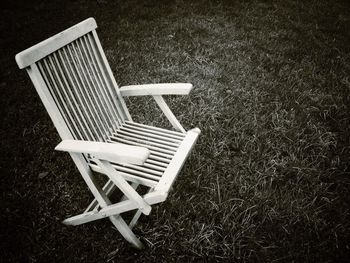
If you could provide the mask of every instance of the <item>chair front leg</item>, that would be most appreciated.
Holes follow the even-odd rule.
[[[123,194],[127,196],[128,199],[132,200],[138,204],[139,208],[144,214],[149,215],[149,214],[151,210],[151,206],[137,193],[133,187],[129,185],[125,179],[120,175],[110,163],[110,162],[104,160],[100,160],[96,158],[93,159],[97,164],[113,182],[123,193]]]
[[[111,205],[112,203],[106,194],[96,181],[96,180],[92,172],[86,172],[90,170],[82,169],[82,165],[85,165],[81,162],[79,162],[80,158],[79,154],[75,153],[70,153],[70,154],[75,162],[76,160],[79,165],[77,166],[84,180],[95,197],[98,203],[101,208],[105,208]],[[109,216],[109,219],[126,240],[130,243],[136,248],[141,249],[143,248],[143,244],[135,235],[120,215],[115,215]]]
[[[142,212],[139,208],[135,213],[132,219],[129,224],[130,229],[132,229],[136,224],[142,213]],[[147,193],[150,193],[154,191],[154,188],[152,187],[150,188],[149,188]]]

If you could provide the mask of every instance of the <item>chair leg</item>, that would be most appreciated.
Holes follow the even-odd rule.
[[[130,229],[132,229],[136,224],[142,213],[142,212],[139,208],[135,213],[133,218],[132,219],[129,224]],[[152,193],[150,192],[154,191],[154,188],[152,187],[149,189],[148,189],[147,193]]]
[[[129,228],[132,229],[136,224],[138,220],[142,213],[140,209],[136,209],[138,210],[136,211],[134,216],[129,224]],[[138,183],[132,183],[131,186],[136,190],[139,185]],[[121,197],[121,201],[125,201],[127,199],[126,195],[123,195],[122,199]]]
[[[131,186],[134,187],[132,188],[136,190],[139,185],[139,184],[134,182],[132,184],[131,182]],[[124,194],[121,199],[120,201],[124,201],[128,199],[126,195]]]
[[[124,220],[120,215],[117,215],[109,217],[110,220],[117,229],[128,242],[132,244],[135,248],[139,249],[143,249],[144,245],[142,243],[135,235],[132,231],[130,226],[128,226],[126,222]],[[136,190],[139,185],[138,183],[132,183],[131,186]],[[124,194],[120,201],[124,201],[128,199]],[[140,212],[141,215],[142,213],[138,208],[137,213]]]
[[[135,248],[139,249],[143,249],[144,245],[142,243],[135,235],[120,215],[117,215],[109,217],[110,220],[117,229],[128,242],[132,244]]]
[[[135,212],[135,213],[134,217],[132,219],[129,224],[130,229],[132,229],[136,224],[138,220],[142,213],[139,209]]]
[[[79,160],[80,156],[76,153],[71,153],[72,158],[76,163],[81,174],[84,180],[101,208],[106,208],[112,204],[107,195],[105,191],[99,185],[91,170],[87,169],[84,169],[86,164]],[[108,217],[113,224],[126,240],[132,244],[135,248],[142,249],[143,245],[142,243],[135,235],[123,219],[119,214]],[[94,205],[92,204],[89,209],[90,210]],[[111,191],[113,191],[111,186]]]
[[[108,197],[112,194],[117,187],[116,186],[111,180],[107,180],[109,181],[104,185],[102,189]],[[97,211],[100,207],[96,199],[94,199],[86,209],[84,212]]]
[[[98,184],[94,176],[90,170],[82,170],[81,173],[84,179],[94,196],[100,207],[103,208],[110,206],[112,204],[108,197],[101,187]],[[135,248],[142,249],[143,245],[139,239],[134,234],[120,215],[109,216],[110,220],[113,224],[126,240],[132,244]],[[76,158],[76,154],[71,154],[73,159]]]

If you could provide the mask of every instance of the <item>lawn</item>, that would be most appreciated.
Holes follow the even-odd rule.
[[[1,261],[26,262],[202,262],[346,262],[350,255],[350,77],[350,4],[346,1],[265,1],[261,0],[243,1],[107,1],[58,1],[3,1],[0,11],[1,19],[1,123],[0,127],[2,212],[0,216],[1,234]],[[60,139],[26,73],[16,66],[14,58],[16,53],[89,17],[94,17],[99,27],[98,34],[119,85],[171,82],[191,82],[195,88],[189,96],[171,96],[165,98],[186,129],[197,126],[203,131],[195,148],[183,169],[167,201],[154,207],[150,216],[141,218],[135,232],[146,246],[145,250],[138,251],[130,247],[107,219],[76,227],[65,227],[60,221],[81,212],[93,199],[68,154],[53,151]],[[161,126],[169,126],[150,97],[126,101],[136,120]]]

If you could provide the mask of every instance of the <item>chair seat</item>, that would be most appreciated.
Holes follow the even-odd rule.
[[[184,133],[173,131],[128,121],[126,122],[108,137],[107,142],[112,143],[122,143],[130,145],[140,146],[148,148],[150,152],[150,156],[143,165],[121,164],[112,163],[113,167],[128,181],[137,183],[152,187],[156,186],[172,161],[175,154],[183,142],[186,136]],[[91,160],[89,162],[90,167],[95,171],[101,173],[101,169]]]

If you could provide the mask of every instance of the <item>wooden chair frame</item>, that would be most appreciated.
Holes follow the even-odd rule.
[[[198,128],[186,131],[168,107],[161,95],[188,95],[192,89],[192,85],[187,83],[157,84],[126,86],[119,88],[115,80],[102,48],[96,32],[97,25],[94,18],[90,18],[36,45],[17,54],[15,58],[20,69],[25,68],[35,87],[62,140],[55,149],[69,153],[87,185],[95,198],[82,214],[67,219],[62,222],[68,225],[78,225],[108,217],[125,239],[135,247],[140,249],[144,246],[132,231],[141,214],[149,215],[152,205],[165,201],[174,182],[200,133]],[[176,131],[167,130],[134,123],[125,104],[123,97],[152,95],[156,102]],[[109,197],[116,188],[120,189],[124,195],[120,202],[112,204]],[[105,174],[109,181],[102,187],[97,183],[94,172]],[[129,225],[122,219],[121,214],[133,210],[137,210]],[[142,196],[136,190],[140,184],[150,187],[148,193]],[[134,175],[141,174],[154,179],[155,175],[147,175],[147,171],[160,175],[157,181]],[[125,172],[135,168],[132,175]],[[84,96],[84,100],[78,97],[79,92]],[[132,142],[130,132],[135,132]],[[94,115],[96,119],[85,117]],[[97,102],[88,104],[87,100]],[[135,142],[136,138],[144,143]],[[155,160],[148,159],[153,155]],[[117,143],[112,139],[119,139]],[[104,116],[100,113],[109,113]],[[117,114],[116,118],[111,112]],[[145,141],[150,143],[145,146]],[[172,154],[170,159],[168,152]],[[99,123],[104,125],[93,125]]]

